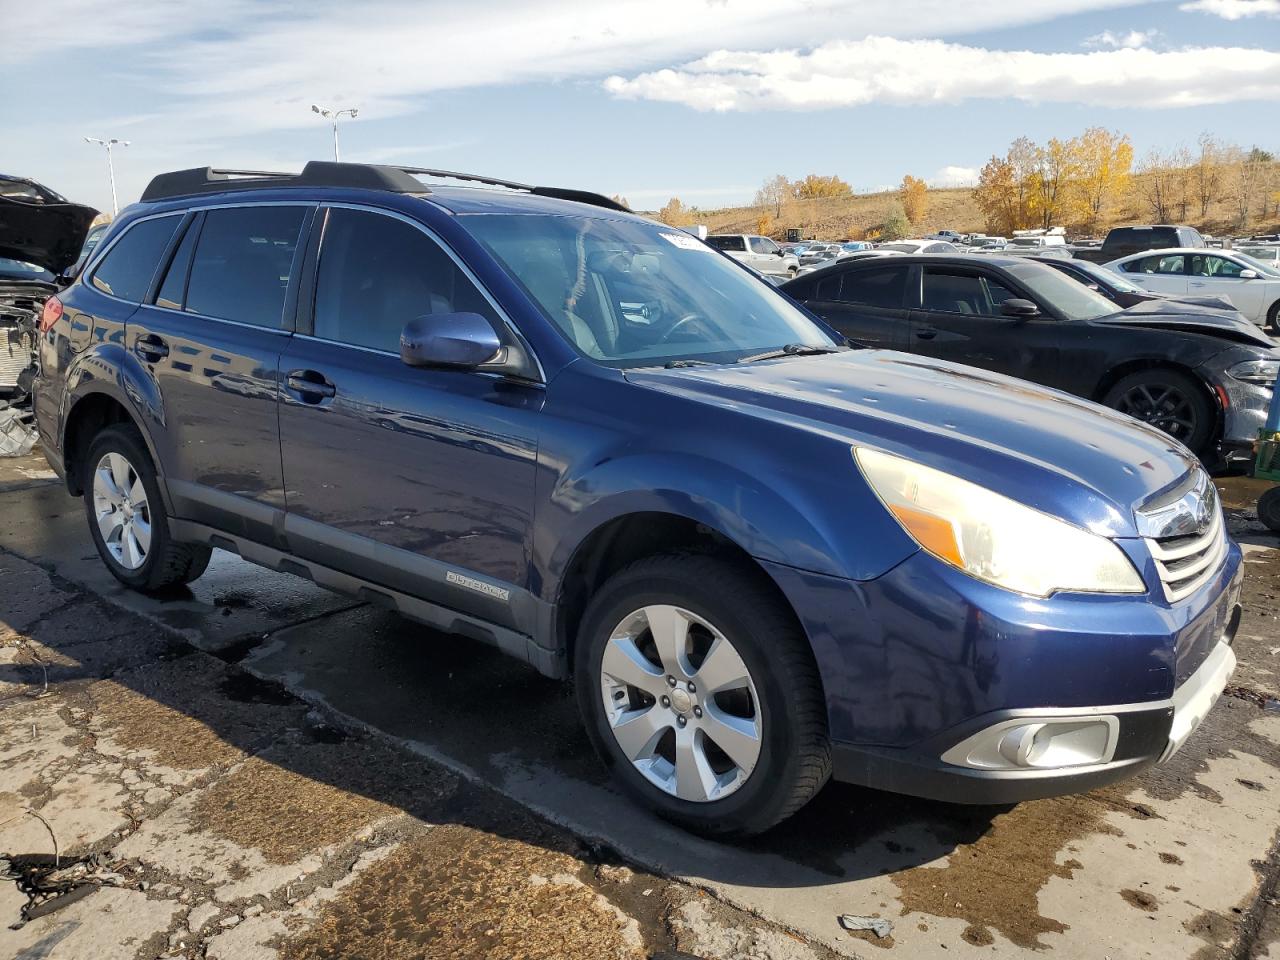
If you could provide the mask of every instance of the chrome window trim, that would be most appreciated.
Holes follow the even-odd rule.
[[[513,337],[532,359],[537,369],[541,383],[546,384],[547,376],[540,359],[527,340],[506,312],[472,270],[458,255],[448,243],[427,225],[399,211],[375,205],[340,201],[329,202],[321,201],[319,207],[329,209],[347,209],[376,214],[399,220],[418,230],[425,235],[442,250],[488,303]],[[399,357],[398,353],[317,337],[312,334],[299,334],[295,335],[332,345]],[[318,279],[320,261],[324,254],[322,236],[316,259],[316,275]],[[314,330],[314,291],[312,297],[312,324]],[[486,371],[471,371],[481,373]]]

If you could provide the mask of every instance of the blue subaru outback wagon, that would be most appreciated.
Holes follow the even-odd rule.
[[[707,834],[760,832],[795,812],[830,778],[955,802],[1007,802],[1087,789],[1168,759],[1204,717],[1232,673],[1242,564],[1207,476],[1190,452],[1157,430],[1068,395],[965,366],[882,350],[855,350],[768,284],[694,238],[591,194],[418,169],[312,162],[298,176],[193,170],[162,175],[122,214],[73,284],[46,305],[40,324],[36,414],[47,457],[83,505],[102,560],[123,584],[152,591],[199,577],[214,546],[390,607],[442,631],[491,643],[553,677],[572,678],[589,736],[620,785],[662,815]]]

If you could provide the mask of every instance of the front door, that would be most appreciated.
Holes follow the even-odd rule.
[[[240,205],[196,213],[187,226],[152,303],[141,307],[128,321],[127,344],[150,370],[162,398],[164,429],[155,431],[157,450],[177,515],[267,543],[274,541],[284,505],[277,414],[277,362],[289,339],[292,320],[286,305],[303,227],[315,208],[311,204]]]
[[[322,564],[447,607],[521,630],[531,528],[538,419],[544,396],[542,386],[516,383],[488,373],[408,367],[398,356],[400,332],[409,320],[430,313],[476,312],[503,330],[498,312],[452,256],[424,228],[390,213],[335,207],[322,212],[313,306],[301,305],[299,329],[281,360],[281,448],[288,505],[285,529],[291,551]]]
[[[1001,315],[1001,304],[1007,299],[1022,298],[1022,294],[1011,289],[994,276],[972,268],[932,265],[923,267],[920,307],[912,316],[912,350],[921,354],[978,367],[1056,387],[1060,378],[1060,341],[1063,322],[1044,315],[1027,318],[1012,318]]]
[[[1240,275],[1246,267],[1233,259],[1216,254],[1192,254],[1188,258],[1188,293],[1203,296],[1221,296],[1229,299],[1239,312],[1249,319],[1260,324],[1265,322],[1267,282],[1261,279],[1243,279]]]

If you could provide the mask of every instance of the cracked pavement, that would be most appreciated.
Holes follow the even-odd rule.
[[[1247,573],[1237,675],[1205,724],[1172,763],[1092,794],[996,808],[958,807],[833,785],[794,819],[765,837],[730,845],[695,839],[650,817],[614,793],[588,748],[568,692],[487,648],[436,632],[219,552],[203,579],[163,599],[123,591],[103,568],[88,537],[80,502],[68,497],[38,456],[0,461],[0,859],[0,958],[110,958],[641,958],[677,952],[704,958],[952,957],[1054,953],[1066,957],[1280,959],[1280,543],[1249,515],[1261,485],[1241,477],[1219,481],[1233,532],[1246,546]],[[845,931],[836,920],[841,913],[890,919],[892,936]]]

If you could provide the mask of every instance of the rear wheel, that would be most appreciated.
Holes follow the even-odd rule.
[[[611,578],[592,600],[585,615],[575,655],[576,683],[580,709],[596,750],[626,791],[660,815],[685,827],[711,836],[760,833],[794,813],[814,796],[831,774],[824,696],[809,645],[790,611],[758,574],[715,557],[681,553],[642,559]]]
[[[1107,393],[1103,399],[1105,405],[1152,425],[1173,436],[1199,456],[1207,454],[1214,427],[1214,412],[1205,387],[1195,379],[1176,370],[1152,369],[1135,372],[1122,378]]]
[[[1276,337],[1280,337],[1280,301],[1278,301],[1268,310],[1266,329],[1269,334]]]
[[[211,551],[207,546],[173,541],[151,458],[139,433],[130,425],[113,425],[104,429],[93,438],[83,462],[87,473],[83,482],[85,509],[91,533],[99,553],[111,573],[124,584],[138,590],[149,591],[196,580],[207,567]]]
[[[1280,486],[1275,486],[1263,493],[1259,498],[1257,505],[1257,512],[1259,520],[1273,532],[1280,533]]]

